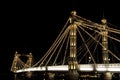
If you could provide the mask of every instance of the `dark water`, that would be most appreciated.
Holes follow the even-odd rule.
[[[60,74],[55,76],[54,78],[49,79],[48,76],[43,75],[43,73],[35,73],[29,74],[25,73],[17,74],[12,73],[11,78],[10,80],[65,80],[64,76]],[[100,76],[94,77],[80,77],[79,80],[103,80],[103,76],[101,74]],[[112,80],[120,80],[120,74],[114,74],[112,78]]]

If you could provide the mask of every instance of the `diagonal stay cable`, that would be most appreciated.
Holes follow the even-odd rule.
[[[56,62],[61,50],[64,44],[69,32],[68,30],[68,33],[66,33],[63,41],[60,46],[60,49],[59,49],[56,57],[53,63],[54,66]]]
[[[93,45],[93,39],[91,39],[90,36],[89,39],[86,41],[86,44],[90,47]],[[88,51],[86,51],[82,58],[79,60],[80,63],[82,59],[84,58]],[[81,52],[81,54],[84,48],[83,48],[83,46],[81,47],[82,50]],[[76,55],[79,56],[80,54]],[[91,44],[92,43],[92,44]],[[84,45],[84,44],[83,45]],[[82,48],[83,48],[83,49]]]
[[[77,56],[80,56],[82,51],[83,52],[84,49],[83,47],[84,47],[84,44],[83,44],[77,49],[77,53],[79,53]],[[92,43],[92,39],[90,37],[86,40],[86,42],[88,46],[92,46],[90,45]],[[94,35],[95,34],[95,32],[92,35]],[[80,52],[80,53],[79,52]]]
[[[68,23],[70,18],[68,18],[68,19],[60,33],[56,39],[53,44],[46,53],[37,63],[33,65],[33,67],[36,66],[40,63],[41,63],[41,62],[45,57],[49,51],[50,49],[51,51],[51,47],[56,43],[56,40],[57,42],[59,38],[65,29]]]
[[[66,45],[65,52],[62,64],[63,66],[65,64],[65,60],[68,48],[68,46],[70,38],[69,37],[71,36],[68,36],[67,42]]]
[[[112,51],[108,50],[107,51],[113,55],[116,59],[120,61],[120,57],[119,59]],[[92,30],[96,32],[101,35],[102,35],[100,32],[91,28],[89,29]],[[94,37],[93,37],[88,33],[87,34],[91,36],[89,37],[92,37],[95,41]],[[103,47],[104,47],[100,42],[98,43]],[[115,40],[119,41],[116,39],[115,39]],[[98,42],[98,41],[97,40],[97,42]]]
[[[50,54],[50,52],[52,52],[53,49],[54,49],[54,52],[51,55],[47,62],[45,65],[47,65],[49,60],[50,60],[58,46],[61,43],[66,34],[69,32],[69,28],[66,29],[65,32],[62,35],[59,40],[56,42],[57,47],[55,46],[53,49],[51,49],[51,51],[49,52],[48,56]],[[45,57],[45,59],[42,62],[44,62],[47,57]],[[55,48],[55,49],[54,48]]]
[[[86,43],[84,38],[83,37],[80,31],[77,32],[80,34],[82,40],[85,45],[85,46],[88,51],[88,52],[90,55],[95,65],[96,63],[88,47]],[[80,25],[79,27],[81,28]]]

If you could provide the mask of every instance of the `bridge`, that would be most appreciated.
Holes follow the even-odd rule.
[[[113,26],[112,24],[108,23],[106,19],[104,18],[100,21],[103,23],[96,23],[90,20],[89,20],[77,15],[76,12],[77,11],[72,11],[70,16],[67,21],[60,33],[52,45],[44,55],[37,63],[33,64],[33,58],[32,53],[28,54],[29,55],[18,54],[18,52],[15,53],[15,55],[11,69],[12,72],[16,73],[27,72],[38,71],[45,72],[43,71],[54,72],[68,72],[73,75],[73,77],[77,75],[79,76],[79,73],[77,72],[90,72],[95,71],[99,73],[105,73],[107,80],[112,80],[110,79],[112,78],[108,79],[108,76],[113,73],[120,73],[120,54],[119,56],[120,51],[118,47],[119,47],[120,42],[120,38],[117,36],[120,36],[120,30],[117,28],[112,28]],[[23,62],[20,58],[20,56],[25,56],[29,59],[25,62]],[[75,78],[73,79],[68,79],[71,80],[79,80]],[[110,74],[107,73],[109,72]]]
[[[100,73],[109,72],[116,73],[120,73],[120,64],[116,63],[118,64],[96,64],[96,67],[94,68],[95,65],[93,64],[80,64],[78,65],[79,67],[78,71],[87,72],[96,71]],[[69,72],[68,65],[62,65],[58,66],[54,66],[40,67],[33,67],[22,69],[16,71],[16,73],[24,72],[35,71],[49,71],[54,72],[55,71],[60,72],[58,71],[62,72],[61,71],[67,72],[68,70]]]

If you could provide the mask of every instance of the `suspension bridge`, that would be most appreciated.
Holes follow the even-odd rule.
[[[67,72],[71,78],[71,79],[68,80],[79,80],[76,78],[78,77],[80,72],[93,72],[102,73],[106,74],[104,75],[107,80],[111,80],[111,78],[112,74],[116,73],[120,73],[120,51],[118,47],[119,47],[120,41],[120,31],[116,26],[111,24],[104,18],[101,21],[101,23],[97,23],[77,15],[76,12],[77,11],[72,11],[70,16],[64,26],[60,33],[54,42],[48,50],[44,55],[37,63],[33,64],[33,58],[32,53],[26,55],[20,54],[17,51],[15,54],[15,58],[14,56],[13,63],[11,69],[11,71],[15,73],[30,72],[37,71],[46,72],[46,71],[54,73],[55,72]],[[25,62],[21,60],[20,56],[26,56],[28,60]]]

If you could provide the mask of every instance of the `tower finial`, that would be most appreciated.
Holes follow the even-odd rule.
[[[71,15],[74,16],[76,16],[77,12],[74,10],[75,11],[71,11]]]
[[[107,22],[106,18],[105,18],[104,7],[103,9],[101,22],[104,24],[108,23]]]
[[[15,55],[19,54],[18,53],[18,51],[15,51]]]
[[[108,21],[104,18],[100,21],[104,24],[108,23],[106,22]]]
[[[70,23],[72,23],[75,16],[76,16],[77,12],[74,10],[75,11],[71,11],[71,16],[69,20],[70,20]]]

